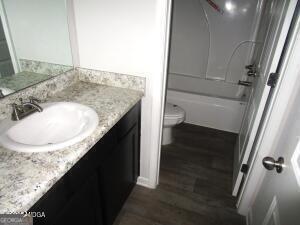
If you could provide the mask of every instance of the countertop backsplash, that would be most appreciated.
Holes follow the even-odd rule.
[[[52,95],[58,92],[79,81],[99,84],[103,85],[123,88],[130,89],[138,91],[145,93],[146,79],[143,77],[104,71],[95,70],[80,68],[76,68],[44,81],[9,95],[2,99],[0,99],[0,120],[4,119],[9,117],[11,113],[11,108],[10,104],[14,103],[18,103],[20,98],[26,100],[30,96],[43,100]]]

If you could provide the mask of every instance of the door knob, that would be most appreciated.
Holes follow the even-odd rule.
[[[275,159],[271,157],[266,157],[264,158],[263,158],[262,162],[264,167],[268,170],[274,170],[272,169],[276,168],[277,173],[281,173],[283,171],[284,163],[284,159],[283,157],[279,157],[277,161],[275,161]]]

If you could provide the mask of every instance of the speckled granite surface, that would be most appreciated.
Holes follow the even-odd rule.
[[[76,71],[78,71],[79,80],[94,83],[111,86],[126,88],[135,90],[140,91],[144,91],[145,89],[146,81],[144,77],[122,74],[111,72],[95,70],[80,68],[76,68]]]
[[[3,87],[11,89],[15,91],[17,91],[25,88],[38,83],[42,81],[46,80],[52,77],[52,76],[46,74],[42,74],[31,72],[24,71],[13,75],[1,78],[0,79],[0,86]]]
[[[20,60],[20,64],[22,71],[32,72],[36,73],[45,74],[51,76],[55,76],[62,73],[66,72],[74,68],[71,66],[64,65],[38,61],[33,60],[21,59]]]
[[[44,194],[51,188],[54,183],[58,180],[107,132],[133,106],[142,98],[143,92],[122,88],[113,87],[78,81],[65,89],[46,99],[48,102],[63,101],[71,101],[87,105],[95,109],[99,116],[99,124],[95,131],[86,139],[74,145],[58,151],[42,153],[20,153],[11,151],[0,147],[0,213],[15,212],[20,212],[28,210]]]

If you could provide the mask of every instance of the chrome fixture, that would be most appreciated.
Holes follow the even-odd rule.
[[[247,86],[251,86],[252,84],[252,82],[247,81],[243,81],[239,80],[238,83],[238,85]]]
[[[42,112],[43,110],[43,108],[37,104],[40,102],[42,102],[38,99],[33,97],[29,97],[29,101],[24,103],[22,98],[19,99],[21,104],[19,104],[19,105],[15,103],[11,104],[13,111],[11,117],[11,118],[13,121],[17,121],[22,119],[30,115],[35,112]]]
[[[256,71],[249,71],[248,70],[247,75],[251,77],[256,77],[257,75]]]
[[[256,68],[255,64],[253,64],[245,66],[245,69],[249,70],[253,70],[251,71],[256,70]]]
[[[256,77],[257,75],[256,69],[257,71],[257,69],[255,64],[250,65],[244,66],[246,67],[244,68],[248,70],[247,75],[251,77]]]
[[[265,157],[262,161],[264,167],[268,170],[274,170],[275,167],[277,172],[277,173],[281,173],[283,171],[284,163],[284,159],[283,157],[279,157],[277,161],[275,161],[275,159],[271,157]]]

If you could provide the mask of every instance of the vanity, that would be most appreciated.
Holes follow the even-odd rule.
[[[0,151],[0,213],[13,213],[32,212],[34,224],[101,224],[105,225],[112,224],[135,184],[139,175],[140,143],[140,129],[141,99],[144,94],[141,88],[145,81],[141,78],[104,72],[75,69],[61,75],[9,96],[2,100],[2,112],[6,111],[5,107],[7,103],[17,99],[22,96],[34,96],[41,99],[46,105],[50,103],[60,103],[64,105],[68,103],[83,105],[89,107],[95,111],[99,120],[96,127],[87,137],[75,144],[53,151],[38,151],[34,150],[25,152],[14,151],[1,146]],[[8,106],[6,120],[10,120],[10,106]],[[42,114],[48,108],[44,108],[43,112],[36,112],[32,115]],[[123,79],[122,85],[117,83]],[[135,87],[138,83],[141,87]]]
[[[29,211],[38,212],[44,212],[46,217],[38,217],[34,218],[34,224],[49,224],[53,225],[66,224],[88,224],[92,225],[107,224],[112,224],[122,206],[135,184],[139,173],[140,108],[140,102],[139,102],[116,124],[55,184]]]

